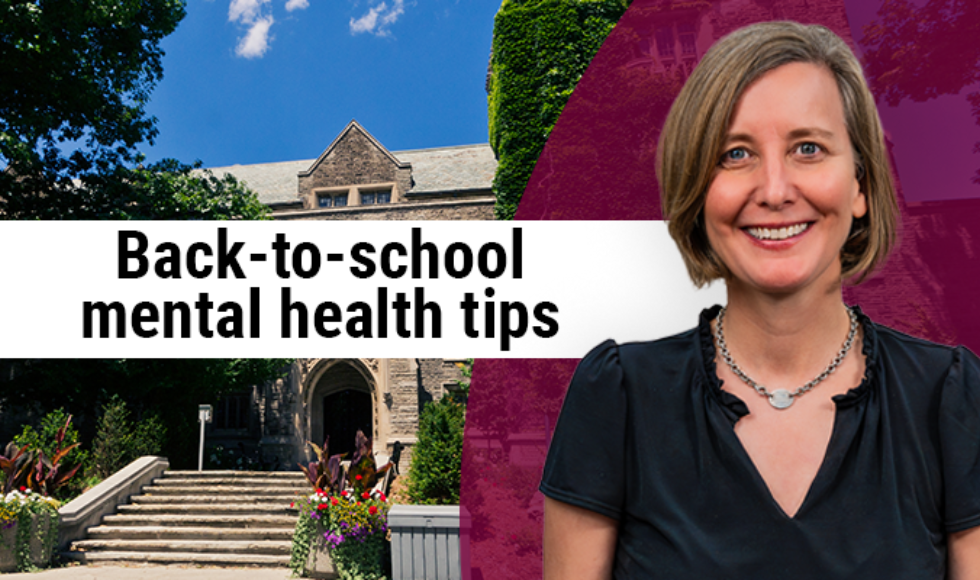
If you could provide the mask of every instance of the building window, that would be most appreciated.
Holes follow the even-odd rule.
[[[348,196],[345,192],[344,194],[334,195],[329,195],[323,194],[318,196],[318,206],[322,208],[346,206]]]
[[[386,191],[366,192],[362,192],[360,196],[361,202],[362,205],[385,204],[390,202],[391,194],[390,189]]]
[[[671,26],[658,28],[656,31],[656,39],[658,52],[661,58],[675,58],[675,45],[673,31]]]
[[[678,34],[681,46],[683,56],[696,55],[695,28],[693,23],[678,23]]]
[[[241,393],[227,396],[216,406],[214,414],[214,429],[248,429],[248,421],[250,397],[249,393]]]

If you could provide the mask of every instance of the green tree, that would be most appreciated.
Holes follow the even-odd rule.
[[[169,432],[162,451],[175,468],[196,466],[197,416],[198,404],[206,403],[217,404],[223,396],[283,375],[290,361],[279,359],[151,359],[99,360],[45,359],[26,361],[18,366],[18,373],[12,380],[0,382],[0,409],[14,414],[19,408],[43,412],[52,407],[61,407],[73,414],[82,440],[86,442],[93,441],[102,407],[116,396],[126,403],[129,413],[138,418],[156,415]]]
[[[106,478],[139,457],[146,455],[156,455],[160,453],[166,438],[166,428],[155,414],[149,414],[142,420],[133,423],[125,401],[114,395],[103,407],[92,447],[92,461],[95,474],[102,478]]]
[[[512,219],[535,164],[553,127],[572,92],[591,60],[627,7],[629,0],[504,0],[495,19],[492,44],[491,73],[488,80],[489,140],[499,162],[492,187],[496,197],[495,215],[499,219]]]
[[[463,435],[465,416],[465,406],[449,396],[445,396],[436,402],[430,402],[425,405],[419,419],[418,441],[412,451],[408,493],[413,502],[424,504],[459,504]]]
[[[154,118],[145,111],[152,90],[163,74],[161,40],[173,31],[186,13],[183,0],[0,0],[0,217],[11,219],[92,219],[262,217],[268,213],[245,187],[233,179],[215,179],[205,173],[193,173],[194,167],[169,160],[144,168],[137,146],[144,142],[152,143],[157,131]]]

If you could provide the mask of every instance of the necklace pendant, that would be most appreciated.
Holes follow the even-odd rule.
[[[791,406],[794,402],[794,398],[790,393],[790,392],[784,389],[778,389],[771,393],[770,393],[768,398],[770,403],[774,408],[782,410]]]

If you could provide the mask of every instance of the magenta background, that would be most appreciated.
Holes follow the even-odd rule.
[[[899,189],[902,222],[901,243],[883,270],[861,286],[844,290],[846,302],[859,304],[875,321],[939,342],[964,344],[980,352],[980,316],[976,288],[980,247],[976,224],[980,215],[980,191],[972,179],[980,161],[972,149],[980,135],[966,96],[969,89],[923,103],[904,100],[893,108],[879,104]],[[635,64],[633,46],[673,12],[663,10],[664,0],[635,0],[596,56],[564,110],[531,177],[516,217],[520,220],[653,220],[661,218],[654,168],[655,147],[660,125],[676,93],[676,87],[661,87],[653,73]],[[474,370],[467,421],[463,466],[462,503],[473,519],[468,540],[463,542],[463,576],[474,580],[539,578],[541,574],[541,494],[536,491],[549,435],[574,366],[575,360],[478,360]],[[865,54],[863,27],[875,19],[882,0],[724,0],[716,5],[732,12],[719,16],[716,36],[753,22],[783,18],[826,25],[848,42],[859,56]],[[976,66],[980,35],[974,35],[957,49],[969,59],[953,68]],[[943,86],[951,69],[936,66],[918,82]]]

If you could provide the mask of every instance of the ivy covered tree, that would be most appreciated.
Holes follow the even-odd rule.
[[[492,187],[496,196],[495,215],[497,219],[512,219],[535,164],[553,127],[573,90],[601,45],[628,6],[630,0],[504,0],[495,18],[488,88],[489,120],[489,140],[499,162]]]
[[[151,91],[163,76],[161,39],[173,32],[186,13],[183,0],[0,0],[0,217],[8,219],[72,219],[235,218],[263,218],[268,212],[241,183],[192,171],[195,167],[169,160],[143,168],[138,144],[151,142],[157,134],[156,119],[145,112]]]

